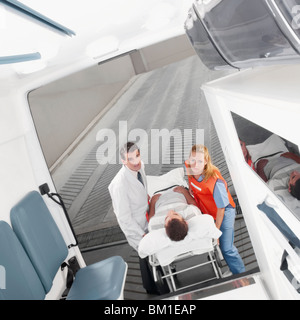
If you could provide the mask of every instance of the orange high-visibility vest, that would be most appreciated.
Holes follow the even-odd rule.
[[[228,189],[226,182],[218,170],[214,170],[217,176],[214,178],[209,178],[206,182],[204,181],[199,182],[192,176],[188,176],[190,189],[192,190],[195,200],[199,208],[203,214],[210,214],[216,221],[217,209],[218,209],[215,203],[213,195],[215,185],[218,179],[222,180],[224,182],[228,197],[230,205],[235,209],[235,204],[233,199]],[[188,164],[184,164],[188,167],[186,168],[189,169]]]
[[[251,159],[252,158],[248,159],[248,161],[247,162],[250,167],[255,171],[256,171],[255,168],[255,166]]]

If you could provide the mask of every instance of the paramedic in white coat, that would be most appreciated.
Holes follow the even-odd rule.
[[[123,166],[112,181],[108,187],[112,200],[113,208],[120,226],[130,246],[132,246],[137,252],[139,244],[143,237],[148,231],[148,224],[146,216],[148,205],[147,182],[143,163],[140,157],[140,151],[137,145],[131,142],[128,142],[121,148],[120,153]],[[158,294],[157,289],[149,265],[147,257],[143,259],[139,258],[143,286],[149,294]]]
[[[139,243],[143,237],[148,232],[147,228],[148,224],[146,216],[148,205],[147,182],[143,162],[141,161],[139,149],[137,145],[128,141],[120,151],[121,158],[123,166],[111,182],[108,188],[112,199],[113,208],[120,226],[130,246],[132,246],[137,252]],[[137,178],[140,173],[141,174],[142,182]]]

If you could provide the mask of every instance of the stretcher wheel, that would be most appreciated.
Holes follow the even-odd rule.
[[[157,290],[159,294],[160,295],[165,294],[170,292],[168,285],[166,280],[162,278],[163,276],[163,272],[161,268],[159,267],[156,269],[157,281],[155,282]]]
[[[215,259],[219,267],[222,268],[222,263],[217,250],[215,247],[214,252]]]
[[[221,273],[222,264],[217,248],[215,248],[213,253],[217,266],[218,273],[221,278],[222,278],[222,271]]]

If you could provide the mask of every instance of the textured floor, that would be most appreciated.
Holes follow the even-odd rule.
[[[166,172],[173,168],[181,166],[190,147],[195,140],[196,131],[204,139],[204,143],[209,147],[210,141],[209,133],[210,117],[204,97],[200,87],[205,82],[223,74],[221,73],[208,71],[201,63],[198,58],[194,56],[177,63],[137,76],[132,84],[111,109],[100,121],[98,125],[99,128],[107,128],[116,133],[118,140],[124,137],[119,131],[120,121],[126,121],[128,135],[133,129],[142,129],[147,135],[146,140],[138,141],[141,147],[148,146],[148,158],[146,152],[142,155],[143,160],[146,164],[146,173],[150,175],[158,175]],[[93,238],[91,245],[95,245],[95,232],[106,229],[114,230],[118,228],[116,220],[112,210],[110,197],[107,189],[108,185],[120,168],[120,164],[108,164],[102,165],[98,163],[98,159],[102,156],[99,148],[103,142],[97,142],[95,137],[95,144],[85,156],[84,160],[75,167],[71,176],[67,178],[65,183],[59,191],[65,202],[74,228],[79,238],[85,238],[84,234],[89,234],[87,238]],[[155,130],[161,130],[166,128],[171,134],[174,129],[179,130],[183,139],[182,145],[177,139],[170,139],[170,145],[160,145],[158,164],[152,164],[151,143],[157,142],[152,135]],[[117,144],[115,152],[118,160],[119,147]],[[81,241],[86,243],[86,238]]]
[[[128,264],[128,271],[124,293],[124,298],[130,300],[137,300],[156,299],[160,296],[148,295],[143,287],[139,265],[139,261],[138,254],[125,241],[112,247],[103,245],[99,249],[83,253],[85,259],[89,264],[106,258],[114,254],[120,254]],[[257,262],[250,238],[243,217],[242,212],[239,206],[237,197],[234,197],[237,207],[237,217],[235,223],[235,244],[242,258],[245,265],[246,272],[256,272],[258,267]],[[212,123],[210,121],[209,129],[210,145],[213,162],[219,166],[223,176],[227,179],[228,183],[232,189],[232,184],[229,172],[223,154],[220,150],[219,141]],[[211,267],[203,269],[194,269],[177,277],[176,282],[178,289],[185,286],[201,281],[210,279],[213,275],[213,271]],[[190,267],[196,264],[196,262],[207,258],[205,254],[192,260],[180,262],[176,269]],[[222,260],[222,273],[226,272],[228,268],[224,260]],[[95,232],[95,244],[98,240],[96,235],[101,233],[104,238],[104,229],[102,233],[99,231]],[[108,229],[105,237],[110,240]],[[88,242],[92,244],[92,236]],[[118,235],[122,238],[122,231]]]
[[[143,147],[142,157],[146,165],[146,174],[151,175],[159,175],[165,173],[174,168],[182,166],[191,145],[195,142],[197,129],[204,143],[209,149],[214,163],[219,169],[233,191],[233,187],[221,147],[212,122],[204,96],[200,88],[203,83],[223,75],[225,73],[208,71],[196,56],[157,70],[137,76],[116,103],[100,121],[97,125],[99,130],[107,128],[113,130],[119,139],[125,137],[119,131],[120,121],[126,121],[127,134],[136,129],[142,129],[146,134],[145,138],[137,142]],[[137,253],[128,245],[122,232],[119,227],[112,209],[111,201],[107,187],[120,168],[121,164],[112,164],[100,165],[97,159],[107,155],[98,152],[102,142],[97,141],[95,133],[93,131],[95,143],[86,154],[82,161],[75,166],[72,174],[59,191],[65,202],[87,265],[113,255],[121,255],[128,264],[129,268],[125,288],[125,299],[150,299],[156,297],[147,294],[142,286]],[[235,228],[235,242],[246,266],[246,270],[251,270],[257,268],[257,263],[242,215],[239,208]],[[175,129],[184,137],[183,141],[173,138],[169,140],[169,144],[160,147],[158,164],[152,164],[151,159],[151,150],[152,134],[154,129],[166,129],[170,132]],[[196,281],[197,273],[190,273],[191,278]],[[192,130],[193,135],[184,134],[186,129]],[[115,149],[115,155],[118,155],[118,142]],[[179,282],[185,283],[185,278],[180,278]],[[222,270],[227,269],[224,260]]]

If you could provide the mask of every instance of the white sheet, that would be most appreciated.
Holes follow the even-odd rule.
[[[184,240],[176,242],[170,240],[165,231],[165,227],[155,230],[153,230],[143,237],[139,245],[138,252],[141,258],[144,258],[150,255],[156,254],[157,259],[162,266],[168,265],[180,254],[192,251],[195,254],[200,254],[212,250],[213,248],[212,240],[217,239],[221,236],[222,232],[216,228],[213,218],[209,215],[205,215],[201,214],[200,210],[192,205],[187,205],[187,211],[197,212],[197,215],[187,220],[189,228],[188,234]],[[153,195],[154,192],[167,188],[173,185],[182,185],[187,187],[187,184],[184,178],[184,168],[178,168],[160,176],[147,176],[148,188],[149,195]]]
[[[222,232],[216,228],[213,218],[209,215],[205,214],[201,214],[192,218],[188,222],[189,230],[187,235],[184,240],[178,242],[170,240],[170,238],[166,235],[165,228],[163,228],[149,232],[140,242],[138,252],[141,258],[144,258],[155,253],[160,265],[164,266],[169,264],[180,254],[192,251],[195,254],[200,254],[213,249],[212,240],[217,239],[221,236]]]
[[[267,182],[269,186],[275,193],[287,206],[297,217],[300,221],[300,201],[298,200],[289,193],[288,188],[288,183],[290,175],[292,171],[296,170],[300,172],[300,164],[295,163],[281,169],[277,171],[272,178],[272,179]]]
[[[197,215],[201,215],[201,211],[196,206],[187,204],[185,197],[182,193],[174,192],[174,188],[161,192],[161,196],[157,202],[155,208],[155,215],[149,220],[148,230],[151,231],[162,228],[164,228],[165,220],[167,213],[171,210],[173,210],[180,214],[187,221],[193,217]]]
[[[147,176],[148,192],[149,196],[152,197],[155,192],[170,187],[174,185],[181,185],[185,187],[189,187],[184,177],[184,171],[183,167],[182,167],[171,170],[167,173],[160,176]]]
[[[274,134],[267,139],[263,142],[259,144],[253,145],[247,145],[247,148],[251,156],[252,161],[254,162],[258,159],[275,153],[279,153],[273,157],[279,157],[281,153],[284,153],[289,151],[285,145],[285,143],[281,138]]]

